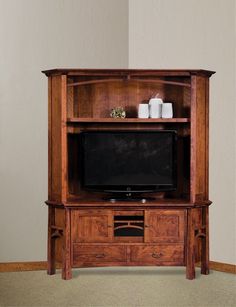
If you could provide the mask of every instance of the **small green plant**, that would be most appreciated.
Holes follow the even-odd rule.
[[[113,118],[124,118],[126,117],[126,113],[123,107],[115,107],[117,108],[113,108],[110,113],[110,116]]]

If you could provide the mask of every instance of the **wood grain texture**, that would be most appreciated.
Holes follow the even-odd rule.
[[[164,245],[158,244],[160,245],[138,246],[132,246],[131,249],[131,262],[140,262],[157,265],[162,262],[173,262],[173,264],[178,265],[183,265],[184,263],[184,245],[178,244],[179,245],[175,244]]]
[[[191,105],[191,200],[193,201],[207,199],[208,197],[208,174],[209,170],[208,161],[208,157],[209,119],[209,103],[208,98],[209,84],[204,76],[192,76]]]
[[[52,88],[51,91],[51,127],[50,131],[51,135],[50,134],[51,144],[51,152],[49,153],[50,157],[51,165],[51,199],[57,201],[61,201],[62,190],[61,192],[62,187],[61,160],[62,162],[61,151],[61,118],[62,114],[61,109],[61,76],[53,76],[51,83]]]
[[[195,254],[195,262],[199,262],[201,261],[202,247],[202,242],[201,238],[197,237],[196,235],[200,230],[201,232],[202,222],[203,224],[202,217],[202,212],[203,208],[194,208],[193,213],[193,222],[195,234],[195,238],[194,242],[195,248],[194,252]]]
[[[48,262],[46,261],[34,261],[30,262],[8,262],[0,263],[0,272],[15,272],[28,271],[47,270],[48,264]]]
[[[205,207],[207,208],[202,208],[202,230],[205,235],[205,236],[202,237],[201,252],[201,274],[202,274],[208,275],[209,273],[209,207]]]
[[[53,199],[52,194],[52,154],[51,156],[52,150],[52,77],[48,77],[48,199]]]
[[[62,266],[62,279],[68,280],[72,278],[72,274],[71,255],[71,211],[67,209],[65,211],[65,226],[63,238],[63,250],[62,261],[63,259]]]
[[[215,72],[203,70],[153,70],[56,69],[43,72],[49,77],[48,86],[49,113],[48,122],[49,173],[48,199],[46,203],[49,207],[48,244],[48,274],[55,274],[56,262],[62,265],[62,278],[68,279],[72,278],[71,270],[73,266],[142,265],[186,265],[186,278],[191,279],[195,278],[195,263],[201,260],[201,274],[209,274],[209,226],[208,207],[211,203],[208,198],[208,166],[209,112],[209,77]],[[176,130],[178,137],[177,173],[178,185],[176,191],[154,194],[156,201],[138,202],[120,202],[112,203],[102,200],[103,193],[91,194],[84,189],[81,183],[79,162],[80,148],[79,133],[83,131],[105,131],[103,130],[116,131],[141,131]],[[157,93],[166,102],[173,102],[174,119],[137,119],[137,112],[139,103],[148,103],[149,99]],[[127,113],[127,119],[110,119],[110,110],[118,106],[124,107]],[[127,230],[125,236],[116,230]],[[119,215],[123,224],[116,223]],[[139,230],[132,234],[130,228]]]
[[[164,206],[171,207],[183,207],[187,208],[207,206],[211,205],[213,203],[209,200],[201,201],[192,203],[188,200],[184,199],[180,199],[158,198],[152,201],[148,201],[144,204],[140,202],[132,202],[132,203],[124,201],[122,202],[118,201],[114,203],[112,202],[108,202],[102,199],[103,194],[99,194],[97,199],[90,195],[91,196],[87,200],[84,198],[73,197],[68,199],[66,203],[61,203],[50,200],[45,201],[45,204],[49,206],[53,206],[64,209],[65,207],[78,208],[86,208],[95,206],[99,206],[98,209],[103,207],[112,208],[118,207],[117,210],[120,210],[121,206],[124,209],[133,210],[134,207],[136,212],[137,209],[146,209],[150,207],[154,207],[158,208]],[[129,203],[131,207],[127,208],[127,206]]]
[[[181,117],[185,118],[190,116],[190,111],[186,111],[190,109],[190,87],[189,79],[174,79],[174,81],[159,78],[151,79],[146,76],[142,79],[122,79],[118,81],[108,77],[107,80],[95,80],[91,76],[91,80],[81,81],[68,84],[69,85],[80,85],[79,87],[74,88],[74,99],[69,96],[68,104],[73,104],[73,107],[69,107],[69,111],[74,110],[74,116],[72,116],[70,111],[70,118],[93,118],[97,119],[102,118],[109,118],[110,110],[118,106],[123,107],[126,111],[128,118],[137,118],[138,105],[141,103],[147,103],[152,96],[157,94],[165,101],[172,102],[174,106],[174,117]],[[186,86],[188,89],[189,95],[186,95]]]
[[[56,270],[55,263],[56,254],[55,251],[55,238],[52,237],[53,232],[52,225],[55,225],[55,208],[54,208],[51,206],[49,206],[48,209],[48,239],[47,258],[47,265],[48,263],[47,272],[50,276],[51,275],[55,274],[55,268]]]
[[[72,87],[67,87],[67,99],[66,103],[67,107],[67,117],[69,117],[69,118],[74,116],[74,114],[77,114],[75,110],[74,109],[75,106],[74,101],[74,88]],[[71,82],[70,81],[69,77],[67,80],[67,83]]]
[[[186,278],[190,280],[194,279],[195,277],[195,254],[194,235],[194,226],[193,215],[193,211],[192,209],[188,209],[187,212],[187,233],[186,252]]]
[[[169,118],[171,119],[159,118],[156,119],[152,118],[145,119],[133,118],[123,118],[125,119],[116,118],[116,119],[108,117],[109,118],[92,118],[94,117],[85,118],[87,117],[83,118],[84,117],[79,118],[71,117],[72,118],[68,118],[67,121],[69,123],[114,123],[112,124],[121,123],[183,123],[190,122],[190,119],[188,118]]]
[[[61,199],[62,201],[66,201],[67,197],[67,191],[68,173],[67,148],[67,130],[66,126],[67,116],[67,76],[63,75],[61,77],[61,143],[60,141],[61,147]]]
[[[99,246],[93,246],[85,245],[73,244],[73,266],[82,264],[94,262],[126,262],[126,247],[124,246],[113,246],[109,245]]]
[[[196,127],[197,123],[196,119],[197,97],[196,99],[197,93],[197,78],[194,74],[192,77],[191,75],[191,114],[190,135],[190,158],[191,156],[190,165],[190,198],[191,202],[195,202],[196,200],[196,153],[197,155],[196,146]]]
[[[135,76],[146,76],[144,75],[153,76],[190,76],[191,74],[198,75],[205,75],[209,77],[216,72],[207,70],[199,69],[164,69],[160,70],[154,69],[73,69],[57,68],[55,69],[45,70],[41,72],[47,75],[47,76],[55,74],[56,75],[61,74],[65,74],[71,76],[81,76],[89,75],[102,76],[113,75],[120,76],[129,74]]]
[[[210,261],[209,264],[210,269],[213,270],[219,271],[222,272],[236,274],[236,265],[232,264],[218,262],[214,261]]]
[[[144,83],[146,82],[151,83],[162,84],[166,84],[184,87],[191,87],[191,85],[187,83],[171,81],[164,80],[158,79],[149,79],[131,78],[133,79],[127,78],[127,80],[123,78],[119,79],[117,78],[115,79],[109,78],[107,79],[101,79],[84,81],[74,82],[68,84],[67,86],[70,87],[86,85],[91,84],[105,83],[112,82],[140,82]]]
[[[208,199],[209,197],[209,79],[207,78],[205,78],[205,159],[206,163],[205,174],[205,198]]]
[[[196,159],[196,192],[196,199],[206,199],[206,162],[207,164],[205,153],[206,155],[206,98],[205,78],[198,75],[197,82],[196,86],[197,86],[196,93],[197,91],[196,110],[195,116],[196,118],[196,146],[195,150],[197,150]]]
[[[157,210],[145,210],[145,242],[167,242],[171,243],[178,242],[184,242],[185,224],[185,210],[161,210],[155,209]]]
[[[63,241],[64,239],[62,235],[61,237],[57,237],[57,238],[55,241],[55,255],[56,253],[55,259],[56,263],[61,263],[62,265],[63,251]],[[63,231],[64,233],[65,221],[65,210],[61,208],[55,208],[55,226],[64,230]]]
[[[72,210],[72,242],[112,242],[113,238],[113,217],[112,210]]]

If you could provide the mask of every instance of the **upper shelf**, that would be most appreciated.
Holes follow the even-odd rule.
[[[119,118],[76,118],[72,117],[74,118],[68,118],[67,121],[69,123],[183,123],[190,122],[190,118],[167,118],[169,119],[163,118],[149,118],[145,119],[139,118],[123,118],[125,119]]]

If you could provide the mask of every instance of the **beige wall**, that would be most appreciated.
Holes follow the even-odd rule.
[[[47,82],[40,70],[56,67],[120,68],[124,67],[137,68],[202,68],[216,70],[217,74],[211,78],[210,133],[210,195],[214,203],[211,208],[211,259],[217,261],[235,263],[236,188],[235,180],[236,158],[235,137],[236,128],[235,121],[235,87],[236,79],[235,21],[236,9],[234,0],[129,0],[129,10],[127,0],[0,0],[0,147],[0,203],[1,207],[0,222],[0,262],[11,261],[34,261],[46,259],[46,238],[47,210],[43,203],[47,196]]]
[[[211,78],[210,103],[210,198],[214,202],[210,210],[210,238],[211,260],[229,263],[236,263],[236,192],[235,177],[236,165],[235,134],[236,129],[235,110],[236,99],[235,86],[236,82],[235,41],[235,0],[129,0],[129,68],[201,68],[215,70],[216,74]]]
[[[0,203],[1,207],[0,220],[0,262],[11,261],[34,261],[46,259],[47,207],[43,204],[47,197],[47,78],[39,71],[55,67],[88,67],[92,68],[117,67],[127,67],[128,63],[128,0],[0,0],[0,141]]]

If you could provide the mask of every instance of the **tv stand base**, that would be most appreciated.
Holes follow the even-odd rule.
[[[46,201],[49,208],[48,235],[48,275],[55,275],[56,261],[62,265],[62,279],[72,279],[72,268],[118,266],[186,266],[186,278],[190,280],[195,278],[195,262],[201,263],[201,274],[209,274],[209,246],[208,223],[208,211],[209,201],[194,205],[175,202],[167,204],[159,204],[155,201],[151,203],[143,204],[136,202],[128,208],[120,203],[114,205],[110,202],[105,203],[106,207],[96,206],[91,207],[91,204],[58,204],[54,202]],[[56,250],[58,254],[56,259]]]

